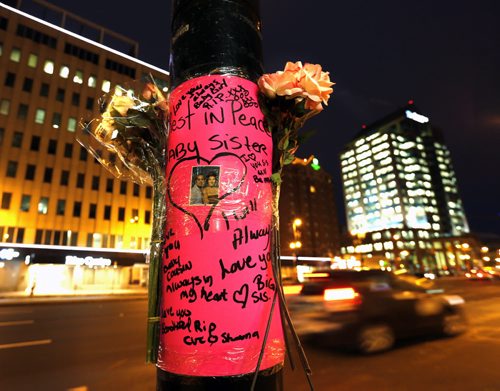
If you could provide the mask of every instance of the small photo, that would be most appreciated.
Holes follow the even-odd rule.
[[[191,179],[190,200],[189,205],[213,205],[218,203],[219,199],[219,184],[220,166],[194,166],[192,169]]]

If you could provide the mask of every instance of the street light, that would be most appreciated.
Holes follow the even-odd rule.
[[[293,238],[293,242],[290,243],[290,249],[295,249],[299,248],[303,245],[300,241],[301,234],[299,230],[298,229],[302,224],[302,220],[299,218],[295,218],[292,223]]]
[[[288,247],[292,250],[293,258],[293,269],[295,273],[296,278],[297,277],[297,273],[298,255],[297,250],[298,250],[302,247],[302,243],[300,240],[301,233],[298,229],[302,224],[302,220],[299,218],[295,218],[292,223],[293,239],[292,243],[291,241]]]
[[[299,218],[295,218],[293,221],[292,225],[294,240],[296,240],[300,238],[300,233],[297,229],[298,226],[299,228],[302,224],[302,220]]]

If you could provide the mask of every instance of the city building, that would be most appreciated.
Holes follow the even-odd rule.
[[[137,43],[43,1],[0,2],[0,285],[0,289],[29,289],[35,285],[39,292],[76,289],[88,286],[108,286],[111,280],[114,286],[144,285],[147,281],[145,253],[149,246],[152,218],[152,187],[136,185],[125,178],[115,178],[76,141],[82,123],[94,127],[92,120],[99,116],[100,97],[120,86],[127,88],[127,83],[144,80],[150,74],[162,88],[167,85],[168,72],[136,59],[138,48]],[[42,286],[42,275],[50,276],[50,285]]]
[[[321,168],[317,159],[312,156],[307,159],[296,158],[293,163],[284,167],[279,206],[281,253],[288,256],[321,257],[333,257],[339,254],[340,246],[340,240],[339,225],[337,217],[337,211],[334,199],[334,189],[331,175]]]
[[[470,233],[452,164],[450,153],[439,130],[431,125],[431,119],[420,113],[410,100],[408,105],[362,129],[351,142],[346,145],[340,155],[343,189],[348,229],[352,239],[351,244],[342,248],[343,254],[357,254],[365,264],[407,268],[415,272],[419,271],[460,272],[471,266],[472,259],[477,255],[463,250],[462,245],[466,244],[474,250],[476,241]]]

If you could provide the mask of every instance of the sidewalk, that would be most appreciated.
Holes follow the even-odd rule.
[[[130,289],[86,290],[71,291],[70,293],[64,294],[39,295],[35,294],[32,297],[23,291],[7,292],[0,292],[0,306],[23,305],[44,304],[58,302],[83,302],[103,300],[122,300],[147,299],[147,288],[140,288],[138,289]]]

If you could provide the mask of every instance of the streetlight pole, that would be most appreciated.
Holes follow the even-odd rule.
[[[259,105],[257,79],[262,73],[260,22],[258,0],[173,0],[172,15],[170,125],[166,154],[167,210],[165,240],[163,251],[160,333],[157,380],[157,390],[254,390],[273,391],[281,390],[285,351],[283,330],[277,297],[279,286],[272,263],[273,194],[271,180],[272,154],[272,139]],[[193,201],[191,194],[196,178],[201,176],[206,178],[203,204]]]
[[[297,281],[298,277],[297,269],[298,263],[298,251],[302,246],[302,242],[300,241],[301,235],[300,231],[298,229],[302,224],[302,220],[299,218],[295,218],[292,223],[293,241],[289,246],[292,251],[293,259],[293,269],[295,274],[295,278]]]

